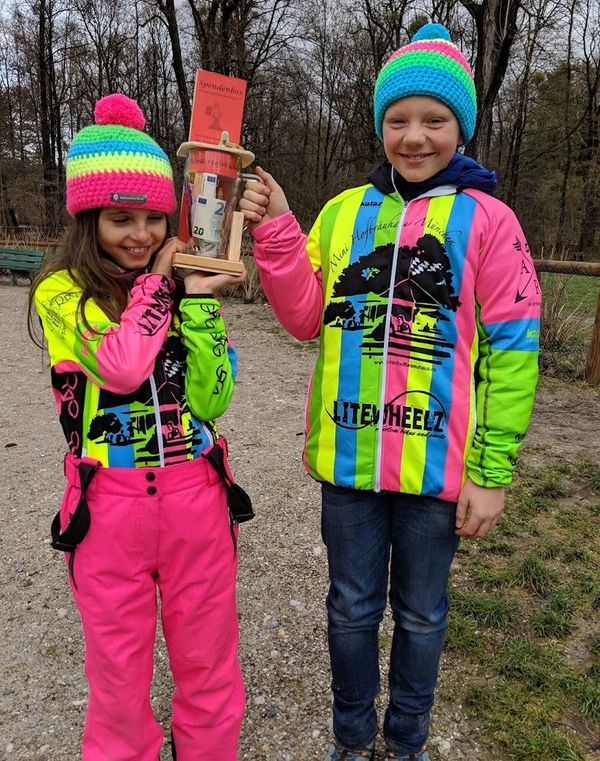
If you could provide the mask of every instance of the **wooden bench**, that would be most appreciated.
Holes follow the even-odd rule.
[[[22,248],[16,248],[0,246],[0,271],[9,270],[12,276],[12,283],[15,284],[18,276],[21,275],[27,276],[31,280],[40,267],[46,252],[43,250],[34,250]]]

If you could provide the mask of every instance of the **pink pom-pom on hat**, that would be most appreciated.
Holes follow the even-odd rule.
[[[145,125],[145,118],[141,109],[136,101],[122,94],[117,93],[108,95],[97,101],[94,110],[95,123],[99,125],[119,125],[139,130],[143,129]]]
[[[74,136],[67,156],[66,169],[66,208],[72,217],[83,211],[110,206],[126,207],[158,211],[170,214],[176,209],[176,203],[172,171],[167,155],[151,137],[143,131],[145,120],[143,113],[136,101],[122,94],[111,94],[99,100],[94,108],[95,124],[83,128]]]

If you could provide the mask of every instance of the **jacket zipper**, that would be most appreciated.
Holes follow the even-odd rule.
[[[156,432],[159,460],[159,465],[161,468],[165,467],[164,448],[162,434],[162,422],[160,414],[159,402],[155,379],[152,373],[149,379],[153,401],[156,426]]]
[[[394,284],[397,260],[403,224],[409,206],[412,201],[427,198],[435,197],[457,192],[456,186],[450,185],[443,185],[428,191],[405,203],[398,225],[395,245],[393,255],[388,303],[386,314],[383,354],[383,367],[381,392],[379,408],[380,412],[378,424],[377,437],[375,492],[381,491],[382,436],[384,419],[384,409],[387,379],[387,356],[389,344],[389,329],[393,302]],[[403,200],[400,194],[396,188],[397,197]],[[395,188],[392,169],[391,179]]]
[[[389,344],[389,329],[393,304],[393,299],[395,280],[396,266],[403,224],[410,201],[404,205],[398,225],[397,232],[392,261],[388,302],[386,313],[383,351],[382,360],[383,365],[382,372],[381,392],[379,404],[379,416],[377,438],[376,465],[376,475],[374,491],[381,492],[381,469],[382,447],[382,434],[384,419],[384,409],[387,379],[387,356]]]

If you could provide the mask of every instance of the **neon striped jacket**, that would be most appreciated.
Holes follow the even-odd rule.
[[[371,183],[342,193],[325,205],[307,239],[290,211],[255,228],[255,257],[265,292],[281,324],[301,341],[320,335],[320,348],[309,391],[306,415],[305,467],[313,478],[350,488],[424,494],[455,502],[467,476],[482,487],[510,484],[516,454],[529,423],[537,379],[540,291],[525,237],[513,212],[499,200],[478,190],[441,186],[405,204],[397,193],[385,193]]]
[[[96,459],[106,466],[131,468],[170,465],[196,458],[219,437],[212,420],[224,412],[232,396],[236,370],[236,351],[229,346],[218,302],[214,298],[186,296],[173,311],[174,280],[158,274],[142,274],[136,278],[130,291],[130,298],[119,324],[112,323],[95,302],[87,301],[86,318],[98,333],[93,333],[79,324],[77,307],[82,292],[66,271],[59,271],[42,280],[35,293],[35,305],[41,319],[50,357],[52,385],[58,414],[71,453]]]

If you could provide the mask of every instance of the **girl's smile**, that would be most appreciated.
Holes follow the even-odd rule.
[[[165,213],[139,209],[135,209],[124,207],[104,207],[100,212],[98,220],[98,244],[105,254],[120,266],[127,270],[138,270],[146,267],[154,253],[162,246],[167,234],[167,221]]]

